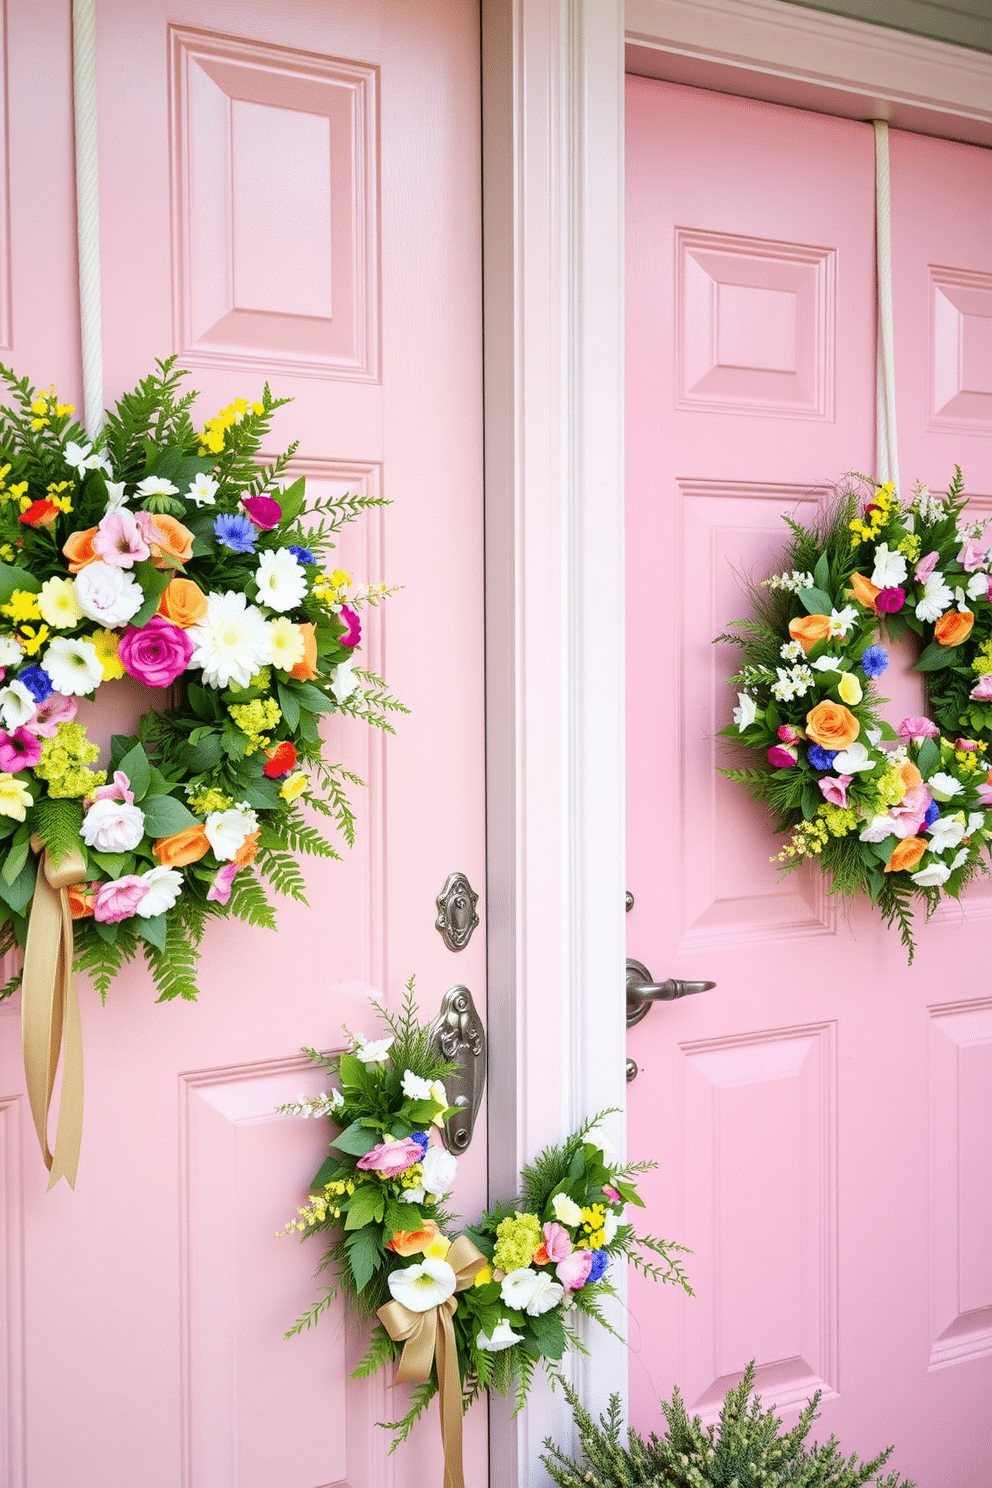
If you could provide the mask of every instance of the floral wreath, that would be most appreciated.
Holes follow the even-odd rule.
[[[987,872],[992,784],[988,755],[992,734],[992,583],[985,523],[967,521],[961,471],[942,498],[918,482],[908,503],[900,500],[891,483],[843,490],[812,531],[785,517],[792,535],[778,573],[750,587],[751,613],[718,639],[738,646],[742,665],[730,685],[740,689],[733,722],[721,732],[761,758],[761,766],[720,771],[769,805],[788,842],[772,860],[788,871],[811,859],[832,877],[831,891],[850,896],[863,890],[890,925],[897,924],[910,961],[913,957],[912,906],[922,899],[928,918],[946,896],[956,898],[977,872]],[[896,730],[881,716],[876,684],[890,664],[885,639],[899,640],[909,631],[921,638],[921,654],[913,669],[927,676],[930,716],[903,719]]]
[[[340,1291],[361,1318],[376,1320],[369,1346],[353,1377],[367,1377],[399,1358],[396,1381],[414,1384],[409,1412],[385,1426],[395,1432],[391,1451],[404,1440],[435,1394],[439,1393],[447,1483],[461,1487],[461,1415],[486,1390],[515,1391],[517,1409],[523,1406],[538,1362],[556,1379],[558,1363],[569,1347],[583,1348],[574,1325],[583,1313],[613,1332],[601,1308],[602,1298],[615,1295],[608,1271],[614,1259],[628,1260],[653,1279],[676,1283],[692,1294],[679,1257],[685,1246],[636,1233],[623,1216],[626,1204],[644,1207],[632,1178],[656,1164],[611,1162],[613,1149],[600,1125],[608,1110],[588,1120],[560,1146],[550,1147],[522,1171],[520,1196],[494,1206],[459,1235],[445,1206],[456,1180],[458,1161],[439,1144],[438,1131],[453,1112],[443,1084],[454,1068],[437,1053],[430,1030],[417,1021],[412,979],[398,1016],[373,1003],[388,1036],[371,1041],[356,1033],[347,1052],[330,1057],[304,1050],[338,1082],[330,1091],[280,1107],[283,1113],[328,1118],[339,1128],[311,1185],[312,1197],[281,1233],[320,1234],[328,1244],[317,1274],[329,1269],[333,1279],[286,1337],[314,1326]]]
[[[359,778],[324,758],[319,717],[335,710],[384,728],[395,703],[378,677],[355,666],[360,606],[383,598],[385,585],[355,587],[343,569],[323,570],[339,528],[378,500],[349,494],[306,504],[303,478],[281,484],[296,445],[266,464],[259,453],[279,400],[265,387],[260,401],[236,400],[196,430],[174,358],[168,358],[108,413],[103,434],[91,442],[73,418],[73,407],[0,366],[9,404],[0,407],[0,954],[25,945],[24,996],[42,1022],[24,1047],[32,1107],[45,1159],[52,1073],[44,1074],[53,1029],[67,1019],[67,1040],[79,1043],[70,967],[84,968],[103,997],[120,968],[142,950],[160,999],[195,998],[198,949],[208,918],[227,914],[274,929],[266,887],[306,902],[297,855],[340,856],[307,815],[327,817],[350,844],[354,821],[344,789]],[[136,737],[114,736],[106,769],[95,768],[100,751],[77,716],[78,703],[127,673],[152,691]],[[56,965],[39,965],[50,943],[61,945],[62,989]],[[0,993],[9,996],[22,980],[18,972]],[[67,1079],[76,1060],[67,1044]]]

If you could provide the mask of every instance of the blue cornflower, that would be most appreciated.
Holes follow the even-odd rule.
[[[808,746],[808,761],[813,768],[819,770],[831,770],[838,751],[827,750],[816,744]]]
[[[926,811],[924,819],[924,825],[928,828],[940,817],[941,813],[937,802],[932,800]]]
[[[257,534],[255,527],[245,515],[220,515],[214,520],[213,529],[219,543],[237,553],[254,553]]]
[[[316,560],[315,556],[308,548],[296,545],[291,545],[288,551],[294,555],[300,564],[315,564]]]
[[[609,1263],[609,1255],[605,1248],[600,1248],[592,1252],[592,1264],[586,1281],[587,1285],[595,1283],[601,1278]]]
[[[421,1157],[425,1156],[429,1143],[429,1134],[422,1132],[413,1132],[410,1139],[420,1147],[421,1151]]]
[[[889,663],[888,654],[884,648],[878,645],[870,645],[861,655],[861,665],[867,677],[875,678],[881,675],[886,669]]]
[[[37,704],[44,702],[52,695],[54,689],[50,676],[42,667],[35,665],[23,669],[18,675],[17,680],[23,683],[31,694]]]

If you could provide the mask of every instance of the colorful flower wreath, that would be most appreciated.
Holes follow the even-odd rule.
[[[567,1347],[582,1347],[574,1327],[581,1313],[610,1328],[599,1304],[615,1292],[608,1275],[612,1260],[625,1259],[653,1278],[690,1288],[678,1256],[686,1247],[636,1233],[623,1216],[627,1203],[643,1207],[632,1177],[655,1163],[612,1163],[605,1153],[612,1150],[599,1125],[609,1111],[590,1119],[560,1146],[549,1148],[522,1172],[520,1197],[496,1205],[454,1239],[454,1220],[444,1207],[456,1180],[457,1160],[439,1145],[438,1131],[450,1113],[444,1082],[453,1068],[438,1055],[429,1030],[417,1021],[412,981],[398,1017],[374,1003],[389,1036],[372,1042],[355,1034],[350,1051],[330,1058],[305,1050],[337,1079],[336,1089],[279,1108],[285,1113],[330,1118],[339,1129],[311,1186],[314,1195],[282,1233],[322,1234],[329,1242],[319,1270],[331,1269],[332,1281],[286,1337],[313,1326],[341,1290],[360,1317],[377,1319],[369,1347],[354,1375],[367,1377],[399,1357],[397,1380],[414,1383],[410,1409],[402,1419],[387,1424],[398,1446],[439,1389],[447,1459],[460,1452],[451,1421],[488,1388],[515,1392],[518,1409],[524,1403],[537,1363],[553,1374]],[[451,1331],[448,1349],[441,1341],[445,1327]],[[426,1328],[432,1348],[420,1348]]]
[[[772,808],[777,831],[789,833],[789,841],[773,860],[787,870],[813,859],[832,877],[831,891],[851,895],[863,889],[891,926],[895,922],[912,962],[912,903],[922,898],[928,917],[945,896],[957,897],[978,871],[987,871],[992,781],[987,755],[992,735],[992,585],[985,522],[968,522],[958,468],[946,495],[940,498],[918,483],[908,504],[901,501],[891,485],[844,490],[812,531],[786,517],[792,535],[779,572],[751,587],[751,614],[718,639],[739,647],[742,665],[730,683],[740,690],[733,723],[721,732],[761,758],[761,767],[721,771]],[[927,675],[930,717],[906,718],[894,729],[881,715],[876,683],[890,664],[884,641],[901,639],[909,630],[921,639],[921,654],[913,669]]]
[[[271,928],[275,924],[264,886],[303,900],[305,885],[294,855],[339,856],[300,808],[328,816],[350,841],[353,821],[342,785],[357,778],[322,756],[319,716],[338,710],[383,728],[393,703],[376,676],[355,666],[360,604],[380,599],[383,586],[355,588],[348,573],[321,568],[339,527],[377,500],[354,494],[316,502],[304,516],[304,480],[279,485],[295,446],[269,464],[259,464],[259,451],[280,399],[238,400],[196,430],[188,412],[196,394],[180,394],[181,372],[170,358],[116,404],[98,441],[88,442],[69,405],[0,367],[11,401],[0,409],[0,954],[25,942],[39,867],[32,845],[57,866],[72,851],[78,862],[77,881],[68,886],[77,959],[103,995],[120,967],[142,947],[160,998],[194,998],[197,949],[209,916],[230,914]],[[77,717],[77,703],[127,673],[152,690],[138,737],[115,736],[106,769],[95,768],[100,752]]]

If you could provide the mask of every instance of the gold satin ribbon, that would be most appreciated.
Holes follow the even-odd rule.
[[[74,952],[73,925],[66,889],[86,879],[86,868],[81,853],[74,847],[57,865],[51,862],[39,836],[31,839],[31,848],[38,856],[38,870],[28,929],[22,986],[22,1046],[29,1101],[41,1151],[50,1175],[49,1190],[63,1175],[74,1188],[81,1141],[83,1105],[83,1067],[81,1025],[73,966]],[[63,1062],[62,1087],[54,1156],[48,1146],[48,1121],[60,1051]]]
[[[398,1301],[391,1301],[380,1308],[377,1315],[392,1339],[405,1344],[393,1383],[418,1383],[428,1380],[436,1355],[439,1392],[439,1414],[444,1456],[444,1488],[464,1488],[462,1441],[462,1394],[452,1317],[458,1307],[455,1296],[424,1312],[414,1312]],[[456,1293],[467,1289],[487,1260],[466,1236],[460,1236],[452,1243],[446,1258],[456,1275]]]

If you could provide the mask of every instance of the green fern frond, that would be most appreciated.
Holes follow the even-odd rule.
[[[289,853],[269,849],[259,855],[257,865],[260,872],[272,885],[273,889],[281,895],[291,897],[304,904],[308,903],[306,896],[306,882],[295,857]]]
[[[289,1330],[284,1334],[284,1338],[288,1339],[311,1329],[316,1326],[320,1318],[331,1306],[337,1295],[337,1289],[332,1286],[321,1288],[322,1295],[302,1314],[298,1318]]]
[[[81,802],[77,800],[52,798],[48,796],[41,796],[35,804],[32,816],[33,829],[41,838],[49,858],[55,866],[74,849],[79,850],[83,811]]]
[[[274,930],[276,929],[276,919],[274,911],[261,884],[250,870],[243,870],[234,879],[228,907],[232,915],[252,925]]]
[[[405,1416],[396,1421],[376,1423],[383,1429],[395,1432],[394,1438],[390,1445],[387,1455],[391,1455],[408,1437],[417,1421],[426,1409],[436,1394],[438,1387],[433,1374],[431,1378],[414,1386],[410,1396],[410,1407]]]
[[[187,937],[181,918],[175,911],[169,911],[166,918],[165,950],[160,950],[147,942],[142,947],[158,996],[156,1001],[163,1002],[178,997],[187,1001],[196,1001],[198,994],[196,976],[199,954]]]

